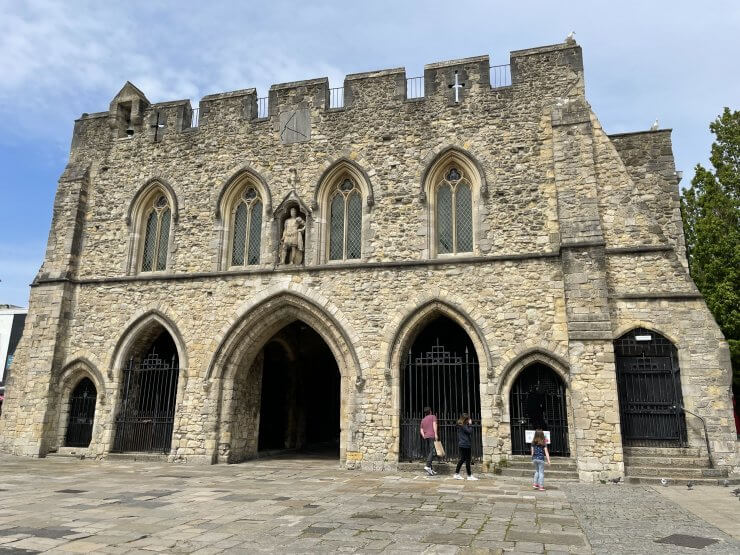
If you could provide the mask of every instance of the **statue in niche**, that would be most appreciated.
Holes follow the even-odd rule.
[[[302,264],[304,251],[304,239],[303,234],[305,230],[305,221],[298,214],[297,207],[290,207],[290,217],[285,220],[283,230],[281,241],[281,253],[280,260],[281,264],[285,264],[298,265]]]

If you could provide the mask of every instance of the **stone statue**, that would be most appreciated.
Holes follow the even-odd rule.
[[[284,264],[301,265],[303,258],[304,246],[303,233],[305,229],[305,223],[303,219],[297,215],[297,209],[293,206],[290,210],[290,216],[285,222],[281,242],[281,255],[280,262]]]

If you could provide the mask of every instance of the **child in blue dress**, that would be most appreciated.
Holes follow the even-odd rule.
[[[550,457],[545,436],[542,429],[537,429],[531,444],[531,454],[534,467],[533,488],[544,492],[544,471],[545,461],[550,465]]]

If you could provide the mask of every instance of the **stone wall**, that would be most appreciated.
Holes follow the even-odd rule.
[[[612,340],[636,326],[654,327],[672,339],[679,349],[685,399],[701,394],[690,406],[709,421],[711,438],[723,465],[734,466],[725,342],[686,272],[681,230],[677,223],[677,186],[668,132],[608,137],[585,100],[581,49],[573,42],[511,53],[512,86],[491,89],[487,56],[427,65],[424,98],[406,99],[403,69],[349,75],[344,82],[344,108],[330,108],[326,78],[275,85],[269,91],[269,117],[257,119],[257,96],[254,88],[202,98],[199,125],[191,128],[189,101],[152,104],[130,83],[114,99],[108,112],[84,115],[76,122],[68,168],[60,181],[46,260],[34,284],[26,332],[18,349],[0,427],[0,449],[38,457],[58,448],[63,438],[65,392],[80,375],[92,375],[100,393],[90,455],[105,456],[113,442],[113,422],[119,406],[123,364],[142,337],[164,328],[177,344],[181,369],[171,459],[198,463],[237,461],[254,454],[257,444],[262,345],[287,324],[299,318],[319,333],[334,354],[341,374],[341,460],[348,467],[368,470],[394,468],[398,460],[401,356],[423,325],[436,315],[448,316],[471,336],[480,364],[484,463],[491,464],[510,455],[509,391],[518,373],[531,362],[545,362],[561,376],[567,387],[571,452],[585,481],[623,473],[623,464]],[[445,163],[458,164],[473,182],[474,252],[454,256],[434,254],[434,192],[430,177]],[[345,172],[354,176],[363,191],[362,257],[358,260],[327,262],[322,242],[326,236],[325,178]],[[224,251],[228,234],[227,194],[244,179],[258,189],[265,206],[260,264],[229,269]],[[142,241],[137,202],[154,187],[162,189],[173,211],[167,270],[139,273],[135,251]],[[299,267],[276,265],[281,211],[286,198],[298,203],[307,214],[305,263]],[[451,87],[455,74],[465,85],[456,104]],[[286,125],[293,118],[304,126],[301,133]],[[690,442],[698,446],[702,438],[692,431]]]

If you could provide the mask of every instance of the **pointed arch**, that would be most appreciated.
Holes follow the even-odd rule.
[[[140,187],[129,206],[126,220],[129,232],[128,255],[126,262],[126,272],[130,275],[143,271],[165,271],[171,266],[174,252],[174,238],[179,215],[179,207],[176,193],[170,184],[160,178],[152,178]],[[148,250],[146,243],[151,246]]]
[[[126,222],[129,227],[136,219],[136,212],[145,201],[146,198],[151,196],[153,190],[159,188],[166,197],[172,210],[172,218],[176,224],[179,220],[179,208],[178,197],[173,187],[165,180],[159,177],[153,177],[146,181],[138,190],[135,194],[130,204],[127,213]]]
[[[85,377],[91,378],[100,396],[104,396],[105,390],[105,380],[103,375],[97,367],[84,357],[77,357],[63,366],[59,374],[58,380],[60,387],[64,388],[68,387],[72,389],[79,381]]]
[[[487,196],[488,192],[488,184],[484,167],[474,155],[465,149],[455,145],[445,145],[436,151],[426,163],[421,176],[420,188],[419,195],[422,203],[427,202],[430,193],[429,189],[430,183],[434,182],[434,173],[442,166],[455,162],[467,168],[469,172],[477,177],[478,183],[479,191],[482,196]]]
[[[158,309],[148,309],[132,317],[126,325],[113,350],[110,366],[108,372],[108,378],[118,381],[128,356],[135,345],[146,332],[157,326],[163,328],[171,337],[176,347],[178,355],[179,367],[184,376],[187,376],[188,360],[185,342],[174,320]]]
[[[386,368],[386,376],[398,379],[401,359],[401,355],[414,340],[426,323],[438,316],[446,316],[461,327],[469,336],[475,348],[480,367],[480,376],[487,376],[492,369],[490,351],[485,340],[485,336],[480,326],[463,308],[449,301],[438,298],[432,298],[407,311],[401,319],[393,324],[395,329],[390,331],[394,334],[388,340],[388,350],[385,356]]]
[[[215,208],[215,217],[219,222],[228,211],[224,209],[228,206],[228,198],[231,193],[247,182],[254,187],[259,193],[262,199],[264,206],[264,218],[267,219],[271,217],[272,211],[272,199],[270,189],[267,182],[261,174],[247,164],[236,171],[228,178],[219,191]]]
[[[316,331],[328,345],[334,355],[343,377],[351,375],[359,378],[361,374],[359,359],[354,349],[352,337],[341,323],[336,315],[305,295],[295,291],[283,290],[271,294],[245,307],[240,314],[223,333],[209,364],[205,379],[211,381],[228,377],[235,372],[236,368],[242,361],[254,358],[268,340],[284,326],[296,320],[302,320]]]
[[[498,378],[495,393],[497,395],[501,397],[507,415],[509,410],[508,401],[509,393],[514,382],[523,369],[535,363],[541,363],[551,368],[560,378],[568,389],[570,388],[570,369],[568,361],[561,356],[551,351],[538,347],[525,348],[506,364]]]
[[[487,188],[485,172],[481,164],[472,154],[457,146],[447,146],[438,151],[425,166],[422,176],[420,195],[421,202],[427,205],[426,224],[422,229],[426,236],[426,254],[431,257],[465,254],[474,254],[477,250],[481,234],[479,210],[479,198],[486,195]]]
[[[322,189],[341,178],[342,174],[346,174],[355,179],[361,190],[365,205],[371,208],[374,204],[374,195],[371,181],[368,174],[358,163],[346,156],[342,156],[330,162],[319,178],[314,191],[313,204],[314,207],[318,206],[321,200],[322,193]]]
[[[341,157],[333,162],[325,169],[316,185],[312,204],[317,215],[318,229],[318,258],[321,263],[354,259],[360,259],[367,256],[366,239],[368,235],[369,213],[374,201],[372,186],[367,172],[356,162],[346,157]]]
[[[100,433],[102,429],[99,423],[101,419],[101,408],[106,405],[106,393],[104,377],[97,367],[84,357],[78,357],[65,364],[59,373],[56,385],[57,411],[56,434],[56,446],[62,446],[66,444],[70,413],[70,401],[77,386],[85,379],[90,379],[96,391],[96,398],[93,404],[94,408],[93,414],[95,415],[90,433],[92,438],[88,446],[94,450],[101,440]]]

